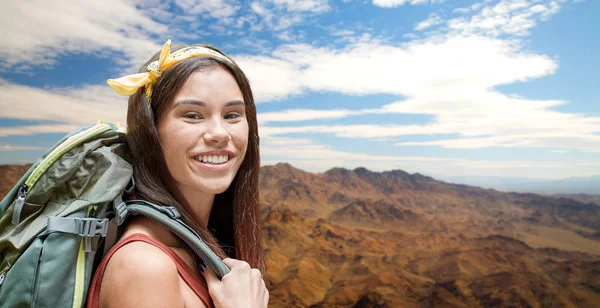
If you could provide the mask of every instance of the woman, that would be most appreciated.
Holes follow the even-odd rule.
[[[184,243],[162,226],[146,218],[136,217],[129,222],[119,241],[103,261],[106,267],[105,271],[95,274],[94,281],[100,284],[99,294],[88,294],[88,306],[103,307],[256,307],[267,307],[269,295],[261,274],[264,270],[258,198],[259,144],[255,106],[251,89],[247,78],[235,62],[221,52],[209,46],[198,45],[171,47],[168,40],[161,52],[149,60],[142,68],[141,73],[107,81],[120,95],[130,95],[127,119],[127,140],[131,151],[136,189],[134,198],[141,198],[156,204],[175,205],[187,223],[195,229],[209,246],[232,270],[220,280],[209,268],[205,268]]]

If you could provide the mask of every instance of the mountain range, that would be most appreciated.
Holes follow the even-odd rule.
[[[593,307],[600,306],[600,206],[571,199],[526,193],[510,193],[442,182],[420,174],[411,174],[398,170],[378,173],[362,168],[352,170],[334,168],[324,173],[307,173],[285,163],[261,168],[260,189],[272,306],[277,307]]]
[[[267,284],[270,291],[270,307],[594,307],[600,306],[600,205],[593,199],[581,199],[525,193],[511,193],[439,181],[430,177],[401,171],[373,172],[363,168],[353,169],[334,168],[322,173],[308,173],[285,163],[263,167],[260,172],[260,194],[265,252],[267,257]],[[3,194],[19,178],[14,176],[27,170],[27,166],[0,166],[0,177]]]
[[[546,194],[585,194],[600,195],[600,175],[596,176],[580,177],[572,177],[560,179],[538,179],[532,178],[510,177],[476,176],[460,176],[438,175],[432,175],[437,179],[452,183],[457,183],[485,188],[489,188],[501,191],[512,192],[526,192]]]

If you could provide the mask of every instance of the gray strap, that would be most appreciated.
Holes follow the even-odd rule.
[[[125,191],[128,195],[132,193],[135,189],[135,180],[133,176],[132,175],[130,182],[130,186],[127,187]]]
[[[123,200],[122,195],[118,195],[113,201],[113,209],[115,214],[115,218],[110,220],[108,224],[108,230],[107,235],[104,242],[104,247],[103,256],[107,254],[109,250],[113,247],[117,240],[118,227],[122,225],[126,218],[128,213],[126,204]]]
[[[147,201],[143,200],[133,200],[127,202],[127,207],[128,207],[132,204],[143,204],[143,206],[151,207],[153,209],[167,215],[168,216],[172,219],[177,219],[177,220],[181,218],[181,215],[175,207],[171,206],[159,206]],[[189,230],[193,231],[195,233],[192,229]]]
[[[117,226],[121,226],[124,222],[127,216],[127,207],[125,203],[122,198],[122,195],[118,195],[113,202],[113,208],[115,213],[115,217]]]
[[[27,196],[27,190],[28,188],[26,184],[23,184],[20,188],[18,192],[18,196],[16,200],[15,205],[13,209],[13,214],[11,223],[14,225],[18,225],[20,223],[21,215],[25,202],[25,200]]]
[[[92,237],[99,236],[106,237],[108,228],[108,223],[109,219],[105,218],[104,219],[72,217],[48,217],[47,232],[58,232],[75,234],[84,237]]]
[[[58,232],[74,234],[84,237],[85,252],[91,252],[95,249],[92,245],[92,238],[98,236],[107,237],[109,219],[105,218],[103,219],[71,217],[49,217],[46,232]]]
[[[15,206],[13,210],[12,223],[14,225],[18,225],[20,222],[21,213],[23,209],[25,201],[24,198],[20,197],[18,197],[16,201]]]
[[[114,220],[110,220],[108,224],[108,230],[107,235],[104,242],[104,247],[103,256],[105,256],[112,247],[113,247],[117,240],[118,226],[116,221]]]
[[[168,228],[172,233],[176,235],[182,240],[194,251],[196,255],[202,259],[207,266],[211,268],[220,279],[230,271],[230,270],[216,254],[204,243],[196,232],[180,220],[180,214],[172,207],[160,207],[148,202],[142,202],[142,200],[127,201],[128,211],[129,215],[142,215],[155,221]]]

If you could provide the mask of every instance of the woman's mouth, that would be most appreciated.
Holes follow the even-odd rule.
[[[225,164],[229,161],[230,157],[227,155],[202,155],[204,156],[199,156],[195,157],[196,160],[204,164],[215,165],[220,165]]]

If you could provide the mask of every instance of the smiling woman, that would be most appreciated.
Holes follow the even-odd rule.
[[[171,47],[169,40],[164,48],[144,65],[140,73],[109,81],[110,85],[122,95],[130,95],[127,119],[127,141],[131,152],[136,189],[131,198],[146,200],[155,204],[172,205],[180,211],[184,219],[232,270],[220,280],[210,269],[205,267],[179,238],[157,223],[141,216],[129,221],[119,241],[107,255],[95,275],[87,303],[91,307],[242,307],[266,307],[269,295],[262,277],[264,262],[261,244],[258,197],[259,143],[255,106],[248,80],[234,61],[213,47],[201,45]]]

